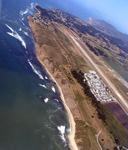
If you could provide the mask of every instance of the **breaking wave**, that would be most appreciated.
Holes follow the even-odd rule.
[[[12,32],[7,32],[7,34],[15,38],[21,42],[22,46],[26,49],[27,47],[25,42],[21,36],[8,25],[6,24],[5,23],[6,27]]]
[[[60,136],[64,143],[66,144],[65,134],[66,130],[66,127],[62,125],[61,126],[57,126],[57,128],[60,134]]]
[[[48,103],[49,99],[50,98],[45,98],[44,101],[46,103]]]
[[[51,87],[51,88],[54,93],[56,92],[56,90],[54,86]]]
[[[39,86],[45,88],[46,89],[47,88],[46,85],[38,84]]]
[[[28,58],[28,62],[35,74],[37,74],[40,79],[43,80],[44,80],[43,76],[42,76],[40,71],[36,69],[34,65],[33,65],[29,59]]]

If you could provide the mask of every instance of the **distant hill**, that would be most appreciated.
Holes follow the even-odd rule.
[[[118,38],[126,42],[128,42],[128,35],[120,32],[113,26],[110,24],[102,20],[98,20],[91,18],[90,17],[87,21],[88,24],[92,26],[96,29],[108,35],[113,37]]]

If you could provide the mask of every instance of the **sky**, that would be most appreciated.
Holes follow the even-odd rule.
[[[99,17],[97,13],[97,17],[105,20],[111,23],[117,27],[117,28],[123,32],[128,33],[128,0],[79,0],[81,4],[81,5],[85,5],[85,7],[87,7],[91,9],[97,10],[100,14],[100,15]]]
[[[46,5],[48,2],[51,6],[52,7],[57,7],[65,10],[77,16],[78,16],[83,19],[86,19],[90,17],[100,19],[106,21],[111,24],[113,25],[119,30],[124,33],[127,33],[128,35],[128,0],[43,0]]]

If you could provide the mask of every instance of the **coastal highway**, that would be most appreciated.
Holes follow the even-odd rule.
[[[81,52],[85,57],[84,58],[86,62],[88,60],[89,62],[94,68],[97,72],[102,78],[108,86],[116,96],[118,99],[118,101],[123,108],[127,115],[128,115],[128,103],[124,98],[119,92],[118,90],[112,82],[108,79],[104,73],[92,59],[86,51],[79,43],[76,38],[70,35],[69,35],[73,42],[74,42]],[[85,48],[89,51],[88,47]]]

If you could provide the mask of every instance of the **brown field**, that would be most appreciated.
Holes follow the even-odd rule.
[[[122,124],[128,131],[128,117],[124,111],[118,103],[108,103],[110,104],[106,104],[107,108],[111,111]]]
[[[84,60],[83,57],[76,46],[73,44],[69,37],[64,34],[64,33],[68,32],[69,34],[73,35],[73,33],[65,27],[61,25],[59,25],[51,24],[47,26],[42,24],[35,23],[32,18],[29,18],[29,22],[35,39],[36,45],[36,53],[38,58],[45,67],[46,67],[56,80],[59,85],[62,89],[66,103],[70,109],[74,117],[76,124],[76,137],[75,135],[76,142],[79,148],[79,150],[99,150],[100,148],[97,142],[96,134],[97,135],[101,130],[101,133],[98,140],[101,145],[103,150],[113,150],[116,144],[115,143],[113,135],[111,134],[106,126],[102,120],[98,117],[96,108],[95,107],[92,103],[89,96],[87,96],[84,92],[82,87],[72,75],[71,72],[73,69],[77,70],[77,69],[85,71],[88,71],[92,66],[88,65],[90,64]]]

